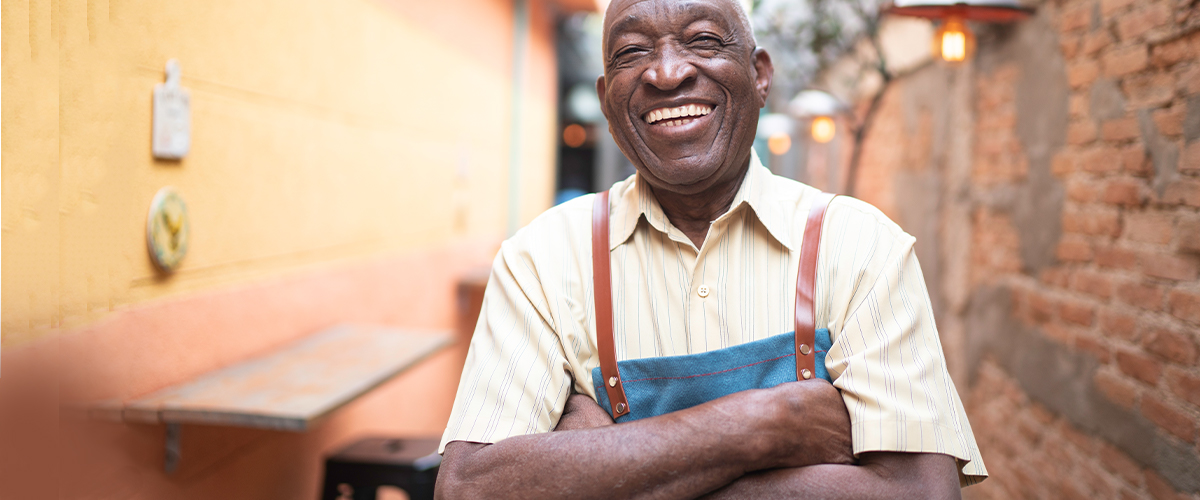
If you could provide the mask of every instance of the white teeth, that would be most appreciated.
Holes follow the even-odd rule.
[[[651,124],[664,120],[682,117],[697,116],[703,116],[711,113],[711,107],[705,105],[689,104],[673,108],[660,108],[652,111],[646,114],[645,121]],[[662,124],[670,127],[691,122],[689,118],[688,120],[670,120]]]

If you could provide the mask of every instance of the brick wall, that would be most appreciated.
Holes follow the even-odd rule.
[[[949,359],[992,478],[964,492],[974,498],[1200,498],[1200,3],[1193,0],[1061,0],[1042,3],[1035,18],[1011,27],[980,27],[978,55],[972,64],[956,70],[932,65],[900,80],[889,91],[876,126],[888,133],[868,138],[862,175],[874,178],[860,196],[880,204],[911,233],[927,232],[927,221],[938,221],[934,234],[917,240],[923,267],[939,278],[930,286]],[[935,177],[934,208],[922,211],[912,205],[914,184],[901,173],[905,168]],[[898,169],[894,164],[929,139],[935,142],[930,157]],[[919,117],[928,115],[968,124],[963,127],[922,127]],[[969,142],[963,158],[937,143]],[[932,81],[950,90],[922,93]],[[969,95],[965,101],[937,96]]]

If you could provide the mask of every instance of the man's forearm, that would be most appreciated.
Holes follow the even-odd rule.
[[[835,388],[810,381],[772,389],[742,392],[697,407],[631,423],[514,437],[489,445],[464,442],[448,443],[438,481],[439,498],[571,497],[578,498],[646,497],[651,498],[693,498],[717,489],[754,470],[826,462],[850,463],[848,418],[829,418],[830,393],[841,412],[846,413]],[[826,422],[811,433],[802,432],[816,422]],[[795,453],[799,449],[809,449],[810,453]],[[844,434],[844,443],[836,434]]]
[[[863,453],[862,465],[821,465],[756,472],[742,477],[712,494],[705,496],[705,500],[794,498],[833,499],[961,499],[956,460],[949,455],[918,453]]]

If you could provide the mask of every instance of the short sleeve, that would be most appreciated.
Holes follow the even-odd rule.
[[[560,339],[548,322],[547,300],[527,255],[509,241],[504,244],[495,260],[485,293],[479,322],[473,335],[451,414],[439,448],[441,454],[449,441],[493,443],[509,437],[550,431],[559,419],[572,385],[572,379]]]
[[[878,213],[862,213],[850,208],[837,220],[846,234],[827,238],[836,249],[822,249],[822,264],[837,268],[829,278],[840,282],[830,294],[837,297],[829,303],[849,305],[846,309],[828,311],[824,317],[834,332],[834,342],[825,363],[844,399],[851,418],[854,454],[873,451],[938,453],[956,456],[960,467],[960,484],[967,485],[981,481],[988,476],[959,396],[947,369],[925,282],[913,246],[915,240]],[[828,221],[824,232],[831,232]]]

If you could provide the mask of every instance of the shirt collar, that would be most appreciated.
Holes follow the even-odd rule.
[[[671,224],[645,181],[635,174],[614,188],[610,196],[614,199],[611,210],[610,251],[629,239],[641,219],[645,219],[650,226],[677,242],[690,244],[688,238],[677,228]],[[795,199],[789,204],[780,197],[780,192],[772,187],[773,175],[761,162],[756,152],[752,148],[749,169],[727,212],[718,218],[713,224],[719,223],[731,217],[745,204],[777,241],[793,251],[789,228],[789,217],[793,214],[785,209],[789,205],[794,209]]]

